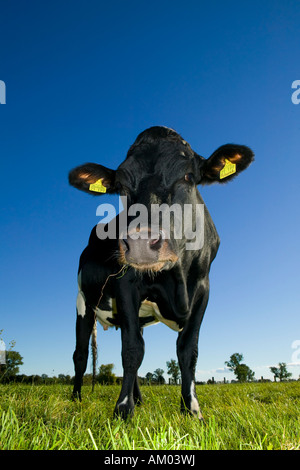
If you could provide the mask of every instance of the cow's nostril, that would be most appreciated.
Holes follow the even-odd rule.
[[[162,245],[163,239],[163,235],[161,231],[160,231],[157,237],[153,238],[149,240],[149,245],[151,249],[158,250]]]

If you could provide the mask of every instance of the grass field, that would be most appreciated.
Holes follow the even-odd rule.
[[[207,385],[196,387],[201,409],[206,421],[206,425],[201,424],[192,418],[181,415],[179,411],[180,391],[179,386],[142,386],[141,390],[144,398],[143,406],[136,408],[134,416],[127,423],[111,417],[120,388],[116,386],[98,386],[92,395],[90,387],[83,387],[83,403],[70,402],[71,387],[60,385],[0,385],[0,450],[26,449],[39,450],[54,449],[58,450],[87,449],[112,450],[145,450],[252,449],[296,449],[300,450],[300,382],[289,383],[262,383]]]

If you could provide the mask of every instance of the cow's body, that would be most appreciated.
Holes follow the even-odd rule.
[[[209,291],[209,269],[219,247],[219,237],[208,211],[204,205],[204,242],[200,249],[186,250],[186,239],[175,240],[172,231],[166,240],[164,227],[160,226],[157,237],[149,234],[148,241],[132,239],[129,227],[126,234],[118,232],[115,239],[98,239],[96,226],[92,231],[88,245],[81,255],[78,276],[79,291],[77,301],[76,349],[74,354],[75,374],[74,396],[80,396],[82,377],[86,369],[89,340],[96,317],[105,329],[112,326],[120,327],[122,338],[122,358],[124,373],[122,389],[114,411],[124,417],[133,412],[134,404],[142,400],[137,382],[137,373],[144,355],[142,328],[160,321],[178,332],[177,351],[182,378],[182,395],[181,408],[201,418],[200,411],[194,385],[198,348],[199,330],[208,301]],[[194,207],[204,203],[197,189],[197,184],[214,182],[224,166],[224,158],[236,163],[236,173],[249,166],[253,158],[252,152],[245,146],[225,146],[219,149],[207,160],[193,152],[189,145],[172,129],[156,127],[143,132],[130,149],[126,159],[115,172],[99,165],[87,164],[70,172],[70,183],[83,191],[92,192],[89,185],[100,178],[107,192],[129,196],[129,204],[140,203],[150,208],[151,204],[190,204]],[[150,227],[146,225],[138,230],[148,232]],[[119,268],[126,265],[125,271]]]

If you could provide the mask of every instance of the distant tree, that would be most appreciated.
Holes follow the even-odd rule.
[[[114,384],[116,381],[116,377],[114,373],[112,371],[114,367],[114,364],[105,364],[107,365],[102,364],[99,369],[99,373],[97,379],[97,380],[100,384],[104,384],[109,385]]]
[[[243,355],[239,353],[235,353],[230,356],[230,360],[229,361],[225,361],[225,365],[229,368],[229,370],[233,371],[236,376],[238,381],[240,382],[244,382],[253,380],[254,378],[255,373],[245,364],[240,364],[243,359]]]
[[[163,370],[159,368],[155,370],[153,374],[153,379],[159,384],[164,384],[165,382],[165,380],[163,376],[164,370]]]
[[[0,381],[9,381],[14,380],[16,376],[19,372],[19,366],[23,365],[23,358],[19,352],[13,350],[16,343],[13,339],[9,344],[8,348],[2,358],[0,366]],[[3,330],[0,330],[0,340],[4,343],[1,337]]]
[[[92,381],[93,377],[92,374],[88,373],[86,374],[84,374],[83,379],[83,385],[92,385]]]
[[[69,384],[71,383],[71,379],[70,375],[60,374],[58,374],[57,383],[65,384]]]
[[[251,381],[254,379],[255,373],[245,364],[239,364],[236,368],[236,369],[235,373],[239,382],[244,382]]]
[[[235,372],[236,367],[238,366],[243,359],[243,355],[238,353],[235,353],[230,356],[230,360],[229,361],[225,361],[225,365],[232,371]]]
[[[170,359],[172,360],[166,362],[167,367],[168,369],[167,373],[171,376],[175,384],[177,384],[177,382],[180,377],[180,368],[178,362],[173,359]]]
[[[153,377],[153,373],[149,372],[148,372],[145,377],[146,377],[147,383],[150,384],[151,384]]]
[[[272,366],[274,367],[270,367],[271,372],[274,374],[274,380],[276,383],[276,378],[280,378],[279,379],[280,382],[289,378],[292,376],[292,373],[288,372],[286,363],[280,363],[279,362],[278,367]]]
[[[9,378],[10,380],[14,378],[19,372],[19,366],[23,365],[23,358],[20,354],[19,352],[10,350],[6,352],[6,363],[5,376]]]
[[[42,380],[45,384],[47,382],[49,377],[48,376],[47,374],[42,374],[41,377]]]
[[[274,382],[278,381],[275,379],[279,378],[279,368],[278,368],[274,366],[270,367],[269,368],[272,373],[273,373],[274,377]]]

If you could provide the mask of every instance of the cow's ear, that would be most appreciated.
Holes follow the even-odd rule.
[[[107,168],[99,164],[87,163],[78,167],[77,167],[70,171],[69,176],[69,183],[73,186],[78,189],[94,195],[100,195],[104,193],[113,193],[116,191],[114,189],[115,171]]]
[[[245,146],[233,144],[227,144],[220,147],[207,159],[201,159],[199,163],[200,165],[200,179],[199,183],[205,185],[215,183],[225,183],[232,179],[249,166],[254,159],[254,154],[250,148]]]

